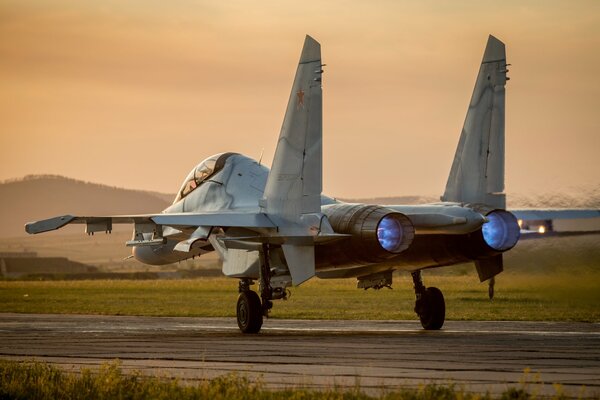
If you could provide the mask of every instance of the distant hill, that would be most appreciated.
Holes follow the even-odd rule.
[[[94,215],[135,214],[160,212],[172,202],[174,195],[160,193],[126,189],[86,182],[55,175],[30,175],[20,179],[0,182],[0,237],[19,236],[26,235],[23,225],[27,222],[65,214]],[[79,231],[83,230],[82,226],[78,226]]]

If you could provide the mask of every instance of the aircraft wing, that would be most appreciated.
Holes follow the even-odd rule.
[[[111,232],[113,224],[132,223],[136,225],[136,232],[138,226],[145,226],[152,227],[157,225],[170,226],[175,228],[196,227],[200,226],[221,227],[266,228],[275,228],[276,226],[264,213],[242,212],[206,212],[204,213],[188,213],[160,214],[101,216],[79,216],[65,215],[26,224],[25,229],[27,233],[35,234],[59,229],[71,223],[86,224],[86,232],[90,233],[102,231]],[[153,232],[146,228],[143,232]]]

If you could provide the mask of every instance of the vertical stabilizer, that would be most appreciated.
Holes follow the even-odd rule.
[[[505,137],[505,90],[507,67],[504,43],[490,34],[466,117],[444,194],[441,198],[444,201],[484,204],[496,208],[505,209],[504,179]]]
[[[322,173],[322,89],[321,85],[322,69],[320,44],[311,37],[306,36],[287,107],[271,169],[267,181],[261,207],[277,225],[279,235],[286,237],[286,243],[282,247],[294,286],[298,285],[315,275],[315,265],[314,246],[311,239],[309,245],[289,242],[292,237],[313,237],[316,233],[307,221],[314,220],[309,214],[321,214]]]
[[[266,185],[262,205],[267,213],[274,214],[291,221],[297,221],[301,214],[321,212],[322,170],[322,94],[321,81],[322,69],[320,44],[311,37],[306,37],[287,107],[271,169]]]

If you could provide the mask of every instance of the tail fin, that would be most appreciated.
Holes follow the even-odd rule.
[[[440,200],[445,201],[483,204],[501,209],[505,209],[504,178],[505,136],[505,90],[507,67],[504,43],[490,35],[487,44],[473,93],[444,194]]]
[[[289,221],[297,221],[301,214],[321,212],[322,172],[322,118],[321,57],[320,44],[311,37],[306,36],[280,134],[270,173],[267,180],[263,200],[261,205],[267,213],[277,215]]]
[[[322,171],[322,92],[321,83],[322,69],[320,44],[311,37],[306,36],[280,134],[272,166],[267,181],[261,207],[277,223],[279,235],[301,237],[313,235],[303,218],[311,218],[306,214],[321,213]],[[293,284],[298,285],[315,275],[315,263],[314,246],[311,240],[308,244],[298,244],[286,243],[281,246],[290,272]]]

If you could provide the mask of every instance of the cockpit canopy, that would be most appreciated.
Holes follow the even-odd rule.
[[[209,178],[221,170],[225,165],[227,159],[232,156],[239,154],[237,153],[227,152],[229,153],[223,153],[217,154],[208,158],[203,161],[191,171],[185,179],[182,186],[177,195],[174,202],[175,203],[182,199],[198,187]]]

